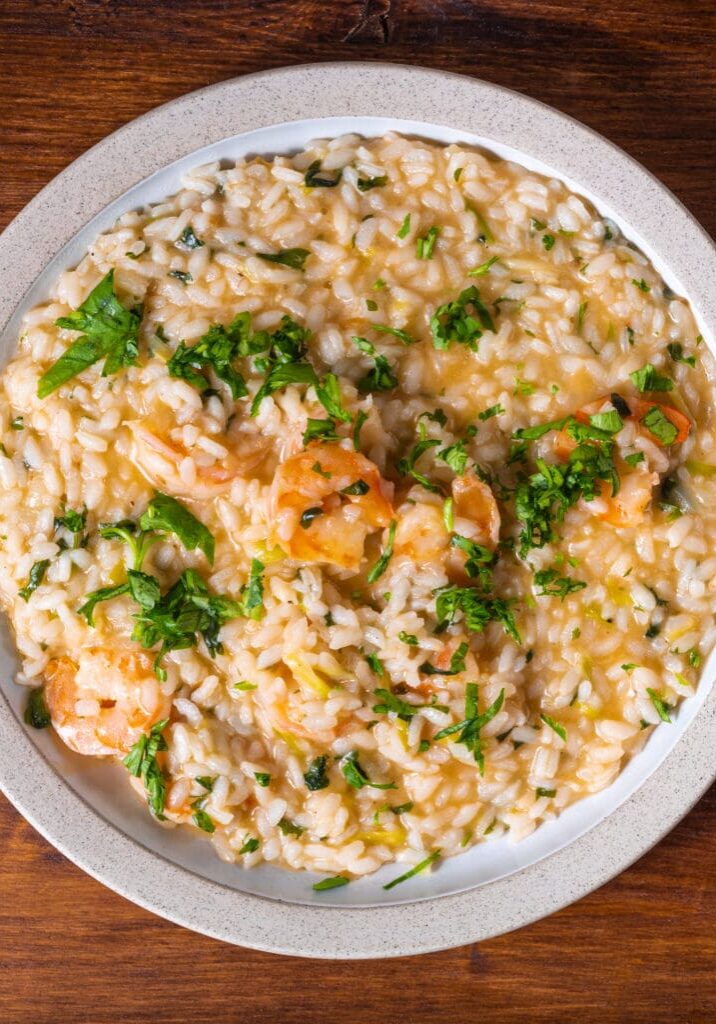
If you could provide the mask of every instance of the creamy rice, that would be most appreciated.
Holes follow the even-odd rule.
[[[125,214],[55,286],[48,303],[27,313],[17,355],[2,374],[0,591],[23,660],[17,683],[33,688],[35,725],[48,708],[59,737],[80,753],[130,759],[127,777],[169,827],[181,823],[207,836],[221,858],[249,867],[264,861],[351,879],[394,860],[412,866],[505,834],[519,841],[574,801],[605,787],[698,684],[699,666],[714,644],[716,499],[711,359],[686,301],[671,292],[645,257],[585,201],[562,184],[461,146],[440,147],[391,134],[369,142],[353,136],[318,142],[296,156],[201,167],[184,179],[182,191],[154,207]],[[162,656],[155,675],[151,632],[131,638],[142,603],[138,589],[98,603],[92,617],[78,612],[92,591],[122,585],[141,562],[147,611],[189,568],[226,603],[216,644],[198,636]],[[140,320],[138,357],[102,376],[103,358],[39,399],[38,383],[79,334],[54,322],[76,310],[111,270],[118,300]],[[216,547],[166,529],[139,561],[132,559],[137,533],[100,535],[103,524],[138,520],[157,492],[176,498],[210,533]],[[232,359],[229,373],[176,356],[240,313],[249,313],[253,355]],[[577,447],[613,466],[621,486],[615,496],[605,468],[587,494],[564,482]],[[547,504],[552,526],[532,517],[553,467],[561,475]],[[281,358],[289,367],[283,385],[256,402],[258,390]],[[137,760],[152,725],[168,749]],[[309,420],[333,421],[329,438],[304,437]],[[555,422],[541,437],[513,437],[515,431]],[[333,373],[339,394],[325,397]]]

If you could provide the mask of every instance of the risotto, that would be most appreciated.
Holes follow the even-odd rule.
[[[116,760],[161,827],[186,826],[207,837],[220,857],[248,868],[260,862],[327,873],[320,891],[399,861],[390,887],[461,849],[505,835],[519,841],[572,803],[609,785],[656,727],[668,729],[680,701],[695,692],[702,660],[713,647],[716,600],[716,460],[712,399],[714,365],[686,301],[671,292],[639,250],[566,185],[463,146],[443,147],[390,134],[371,141],[352,136],[317,142],[296,156],[204,166],[184,178],[180,193],[156,205],[125,214],[54,287],[49,301],[26,315],[17,354],[1,376],[0,594],[17,639],[29,726],[48,727],[75,753]]]

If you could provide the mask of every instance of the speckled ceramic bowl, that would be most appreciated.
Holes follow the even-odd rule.
[[[35,733],[22,723],[23,691],[12,683],[15,659],[11,637],[5,628],[0,634],[0,656],[5,670],[0,685],[0,787],[25,817],[66,856],[117,892],[172,921],[227,941],[267,950],[314,957],[359,958],[417,953],[476,941],[524,925],[584,895],[626,867],[662,837],[695,802],[716,774],[716,694],[711,690],[716,658],[709,659],[696,695],[682,703],[672,726],[659,728],[610,788],[573,806],[518,845],[502,840],[477,846],[397,890],[385,893],[381,871],[346,888],[312,893],[311,877],[264,865],[250,872],[218,861],[210,845],[184,831],[159,829],[120,777],[121,769],[73,756],[46,732]],[[213,159],[290,152],[313,138],[355,132],[374,137],[391,129],[440,141],[479,145],[542,173],[558,177],[589,199],[643,249],[671,287],[689,297],[706,341],[712,348],[716,322],[715,248],[696,222],[661,184],[614,146],[566,116],[525,97],[484,82],[417,68],[355,63],[293,67],[233,80],[176,100],[127,125],[88,152],[51,182],[23,211],[0,238],[0,339],[3,362],[14,352],[21,314],[45,296],[57,273],[76,264],[96,234],[110,226],[119,213],[176,192],[182,171]]]

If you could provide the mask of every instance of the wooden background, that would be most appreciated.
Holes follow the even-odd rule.
[[[629,871],[583,901],[527,929],[474,946],[417,958],[379,962],[321,963],[253,953],[195,935],[138,909],[84,875],[43,841],[0,796],[0,1021],[4,1024],[164,1024],[295,1024],[379,1024],[433,1022],[659,1022],[699,1024],[716,1020],[716,791],[712,790],[674,832]],[[524,91],[578,118],[622,146],[672,188],[712,235],[716,235],[716,0],[552,0],[149,0],[0,0],[0,229],[56,172],[112,130],[156,105],[187,91],[247,72],[304,61],[379,59],[408,62],[471,74]]]

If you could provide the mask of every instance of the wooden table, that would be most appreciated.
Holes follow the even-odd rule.
[[[300,1021],[361,1024],[485,1021],[703,1024],[716,1019],[716,793],[713,789],[671,835],[623,875],[581,902],[527,929],[474,946],[423,957],[385,962],[319,963],[265,955],[223,945],[157,919],[101,887],[58,854],[0,797],[0,1020],[5,1024],[130,1024],[134,1022],[284,1024]],[[566,0],[337,0],[52,0],[0,0],[0,228],[55,174],[114,128],[185,91],[248,72],[302,61],[378,59],[409,62],[480,76],[530,94],[573,115],[624,147],[673,189],[712,234],[716,236],[716,0],[600,0],[589,5]]]

